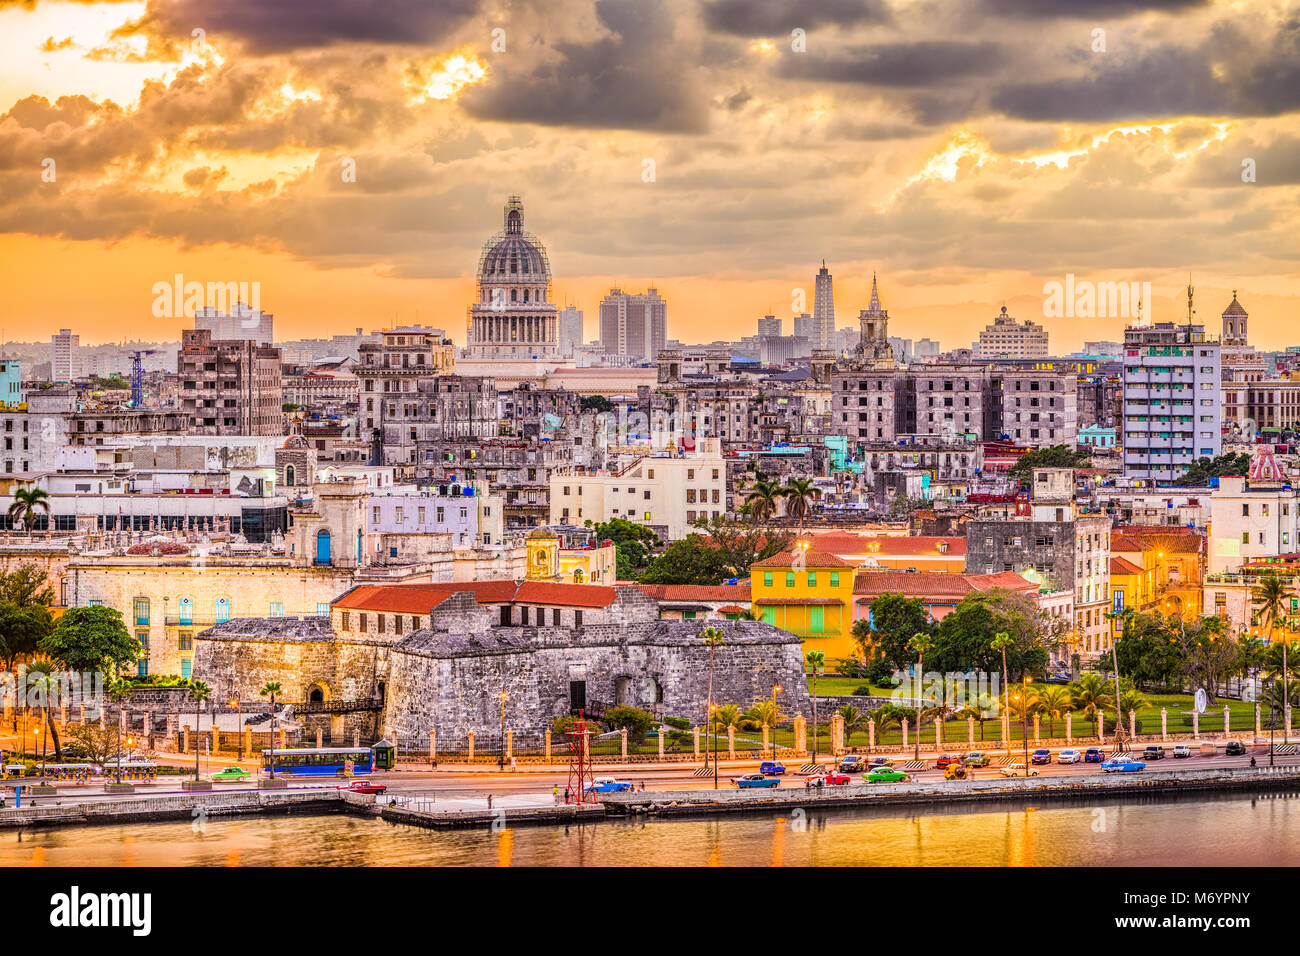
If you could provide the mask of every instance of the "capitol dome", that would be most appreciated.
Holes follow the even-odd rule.
[[[480,282],[496,282],[513,277],[514,281],[550,281],[550,269],[545,250],[537,239],[523,232],[523,216],[521,200],[516,196],[511,196],[505,208],[505,229],[485,245],[479,264],[478,275]]]
[[[483,245],[477,271],[477,296],[470,310],[468,341],[471,357],[534,358],[554,354],[558,346],[557,309],[550,296],[551,271],[545,248],[537,238],[525,232],[522,203],[518,196],[509,196],[504,211],[504,229]]]

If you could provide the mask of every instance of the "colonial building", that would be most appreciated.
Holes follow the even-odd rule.
[[[468,349],[472,358],[540,358],[557,356],[559,349],[558,309],[551,299],[551,269],[545,248],[535,236],[525,233],[522,203],[518,196],[510,196],[504,210],[504,229],[485,244],[478,264],[476,298],[470,308]]]

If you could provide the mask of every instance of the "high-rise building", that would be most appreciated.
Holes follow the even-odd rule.
[[[583,311],[573,306],[567,306],[558,311],[559,333],[558,351],[562,355],[572,357],[575,353],[576,349],[583,344]]]
[[[833,276],[829,273],[824,260],[815,280],[813,320],[810,338],[810,343],[813,349],[824,349],[830,346],[830,340],[835,328],[835,322],[833,288]]]
[[[213,340],[224,341],[249,340],[257,344],[270,346],[274,344],[273,325],[274,315],[237,302],[231,313],[226,313],[209,306],[197,310],[194,316],[195,328],[210,331]]]
[[[1220,343],[1205,336],[1204,326],[1191,323],[1193,288],[1188,285],[1188,323],[1161,322],[1146,326],[1131,326],[1125,329],[1123,387],[1124,392],[1122,441],[1124,474],[1132,477],[1169,481],[1182,476],[1194,461],[1202,457],[1215,457],[1221,453],[1221,364]]]
[[[58,334],[52,336],[52,382],[71,382],[82,375],[79,336],[68,329],[61,329]]]
[[[980,359],[999,358],[1043,358],[1048,356],[1048,334],[1042,325],[1026,320],[1022,323],[1009,315],[1004,305],[999,315],[980,334],[976,356]]]
[[[527,358],[553,356],[559,351],[558,309],[550,299],[551,272],[545,248],[535,236],[525,233],[521,199],[517,196],[510,196],[504,210],[504,229],[484,245],[477,271],[477,298],[470,308],[468,344],[472,358]]]
[[[635,356],[653,362],[666,343],[666,303],[653,287],[642,294],[633,294],[614,288],[602,301],[600,307],[600,340],[605,353],[613,355]]]
[[[781,336],[782,320],[772,315],[767,315],[757,320],[757,336]]]
[[[281,354],[278,349],[248,340],[214,340],[210,331],[204,329],[182,330],[181,346],[177,361],[180,406],[189,416],[191,434],[256,436],[283,434]]]

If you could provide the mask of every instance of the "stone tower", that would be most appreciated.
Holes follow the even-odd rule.
[[[859,311],[860,340],[855,352],[855,357],[859,360],[873,365],[884,366],[892,366],[894,362],[893,350],[888,341],[888,311],[882,308],[878,292],[877,277],[873,272],[873,282],[869,308]]]

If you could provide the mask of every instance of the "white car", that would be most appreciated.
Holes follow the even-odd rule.
[[[1078,750],[1072,749],[1067,749],[1060,752],[1057,759],[1058,764],[1075,764],[1081,762],[1082,756]]]
[[[1172,754],[1174,758],[1187,758],[1191,757],[1192,753],[1190,746],[1183,744],[1177,744],[1173,747]]]
[[[1030,769],[1027,775],[1024,763],[1012,763],[1000,768],[1001,774],[1005,777],[1015,777],[1036,776],[1040,773],[1035,769]]]

